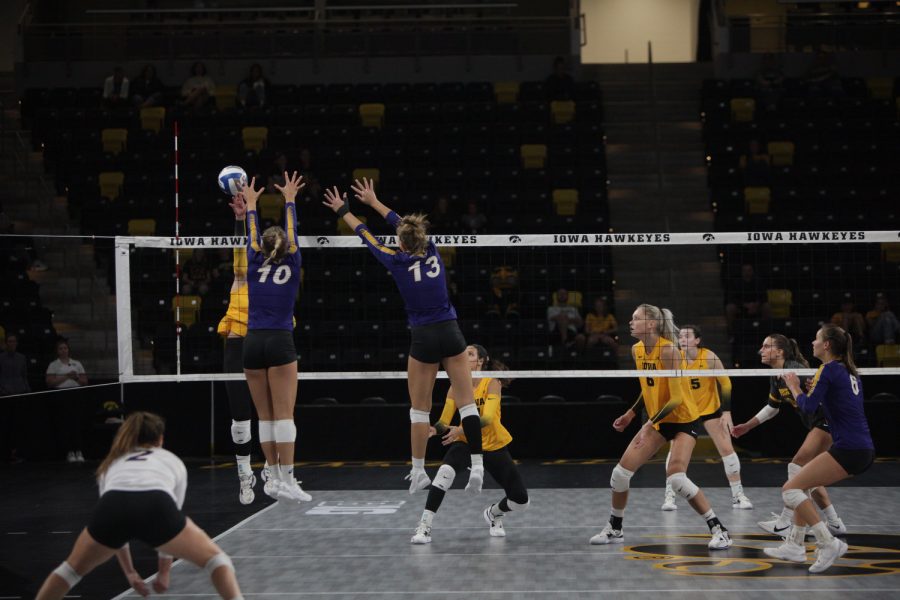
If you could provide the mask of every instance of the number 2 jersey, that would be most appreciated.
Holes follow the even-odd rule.
[[[645,407],[649,418],[654,416],[672,399],[680,400],[680,404],[661,420],[660,423],[691,423],[699,418],[699,413],[697,405],[691,394],[690,386],[687,377],[658,378],[650,377],[639,377]],[[661,349],[665,346],[675,346],[672,341],[660,337],[657,344],[648,353],[641,340],[633,345],[633,353],[637,370],[666,370],[661,359]],[[679,368],[684,369],[686,365],[683,356]],[[657,423],[654,427],[659,428]]]
[[[293,311],[299,289],[301,261],[297,231],[296,209],[293,201],[285,204],[285,220],[288,249],[280,263],[266,262],[266,257],[262,250],[259,227],[259,219],[256,210],[249,211],[247,217],[248,230],[247,273],[249,304],[248,330],[294,330]]]
[[[187,484],[187,472],[184,463],[174,454],[160,447],[138,448],[115,460],[99,480],[99,491],[101,496],[108,491],[122,491],[135,492],[156,490],[166,492],[172,497],[179,509],[183,506]]]
[[[414,327],[458,319],[457,314],[449,299],[444,264],[433,242],[428,241],[424,256],[417,256],[387,247],[380,243],[362,223],[356,228],[356,232],[369,248],[373,255],[389,270],[395,281],[405,305],[409,325]],[[388,224],[396,230],[401,218],[391,210],[385,217]]]

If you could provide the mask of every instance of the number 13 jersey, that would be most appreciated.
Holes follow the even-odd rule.
[[[449,299],[444,265],[434,243],[429,240],[424,256],[417,256],[387,247],[374,237],[365,225],[361,225],[356,228],[356,232],[368,246],[374,256],[389,270],[397,285],[404,302],[409,325],[413,327],[458,319],[457,314]],[[396,229],[400,222],[400,217],[392,211],[385,217],[388,224]]]

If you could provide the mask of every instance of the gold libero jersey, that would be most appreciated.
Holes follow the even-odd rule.
[[[483,378],[475,388],[474,393],[475,402],[482,420],[482,447],[484,451],[493,451],[501,449],[510,443],[513,439],[511,435],[501,422],[501,400],[500,395],[488,394],[488,389],[492,378]],[[445,403],[444,408],[439,421],[449,426],[451,422],[456,417],[457,411],[455,401],[448,396]],[[463,442],[467,441],[463,433],[458,439]]]
[[[664,423],[688,423],[699,419],[699,411],[691,393],[687,378],[682,377],[670,378],[657,378],[649,377],[639,377],[645,407],[649,418],[655,415],[671,400],[672,392],[669,386],[679,386],[680,395],[684,401],[659,422]],[[648,353],[642,342],[637,342],[633,347],[636,369],[649,371],[666,370],[660,358],[662,348],[666,346],[675,346],[673,342],[664,338],[658,338],[658,344]],[[685,369],[685,362],[682,355],[679,368]],[[654,427],[659,428],[657,423]]]

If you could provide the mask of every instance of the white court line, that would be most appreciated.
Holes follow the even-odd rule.
[[[217,541],[226,535],[237,529],[278,505],[278,503],[276,502],[251,515],[213,538],[213,541]],[[112,600],[117,600],[128,597],[133,593],[136,594],[132,587],[127,589],[127,590],[112,598]],[[144,582],[149,584],[156,575],[156,572],[144,579]],[[173,562],[173,567],[183,561],[182,558]],[[213,595],[214,597],[218,597],[218,595]]]
[[[410,527],[357,527],[353,526],[343,527],[334,527],[284,528],[242,528],[242,531],[271,532],[328,532],[351,531],[405,531],[411,529]],[[516,525],[511,529],[515,531],[530,530],[579,529],[602,527],[607,524],[605,522],[580,525],[528,526]],[[695,525],[647,526],[628,526],[628,530],[640,529],[649,530],[694,530],[699,528]],[[434,529],[445,531],[456,530],[483,530],[487,526],[449,526],[438,526]],[[873,529],[883,532],[890,533],[890,527],[883,525],[845,525],[849,528],[860,529]],[[762,535],[766,534],[760,528],[750,533]],[[739,535],[750,534],[729,529],[732,534]]]
[[[397,596],[426,595],[465,595],[475,597],[479,594],[506,595],[538,595],[600,594],[659,593],[697,595],[698,589],[686,589],[682,590],[666,588],[646,589],[621,589],[613,590],[604,588],[600,589],[538,590],[478,590],[402,591],[358,591],[352,590],[337,592],[333,591],[321,592],[305,592],[301,591],[287,592],[242,593],[244,598],[259,596],[263,597],[335,596],[382,596],[386,595]],[[900,587],[894,588],[847,589],[809,588],[785,588],[757,589],[738,588],[732,589],[715,588],[715,593],[739,593],[744,594],[748,592],[777,593],[781,592],[810,594],[837,593],[845,595],[854,593],[861,594],[869,594],[877,592],[900,592]],[[182,593],[176,597],[219,598],[218,594]]]

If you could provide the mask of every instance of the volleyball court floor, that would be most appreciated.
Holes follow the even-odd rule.
[[[526,461],[520,466],[532,500],[529,510],[506,516],[507,538],[492,538],[482,516],[483,508],[503,497],[489,477],[480,496],[452,488],[435,518],[431,545],[413,546],[409,541],[424,507],[426,492],[410,496],[402,487],[403,465],[331,468],[299,467],[313,502],[289,506],[264,499],[259,482],[255,505],[212,515],[222,507],[237,505],[232,466],[192,466],[186,512],[207,529],[234,561],[244,597],[257,599],[312,598],[594,598],[618,595],[649,599],[665,592],[673,597],[709,598],[848,597],[875,599],[900,598],[900,524],[895,517],[900,506],[900,463],[890,460],[878,464],[856,481],[830,489],[834,503],[848,527],[849,553],[824,574],[809,575],[806,566],[774,560],[761,553],[764,546],[777,544],[775,537],[763,533],[755,524],[780,510],[780,488],[785,464],[744,464],[746,491],[756,508],[749,511],[732,510],[720,463],[708,461],[692,463],[690,472],[703,489],[736,542],[728,551],[709,552],[706,526],[681,498],[677,512],[661,512],[663,464],[649,464],[636,475],[625,517],[625,544],[592,547],[587,540],[602,528],[608,516],[610,493],[607,480],[615,461],[562,465],[552,462]],[[137,598],[113,564],[86,578],[84,588],[74,588],[71,597]],[[181,561],[174,566],[168,598],[216,598],[205,572]],[[45,550],[46,573],[63,559],[83,520],[66,541]],[[147,576],[155,570],[146,549],[135,548],[139,570]],[[100,582],[109,593],[97,596]],[[86,476],[76,485],[89,489]],[[204,508],[202,499],[219,508]],[[90,511],[90,501],[78,514]]]

